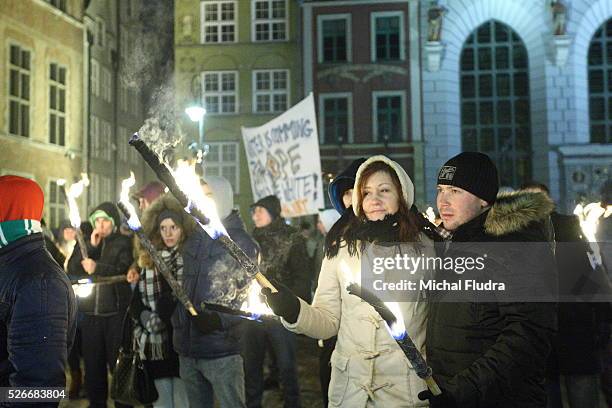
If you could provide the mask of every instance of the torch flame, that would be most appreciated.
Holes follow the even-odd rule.
[[[249,288],[247,300],[242,304],[241,310],[249,312],[253,314],[253,319],[256,320],[263,315],[274,315],[273,311],[269,308],[265,302],[263,302],[260,293],[262,288],[256,280],[253,280]]]
[[[612,205],[609,205],[605,208],[602,207],[600,202],[595,202],[584,205],[578,204],[574,210],[574,214],[578,216],[582,231],[593,253],[588,255],[594,257],[590,261],[595,265],[602,265],[601,254],[597,243],[596,234],[599,220],[602,216],[606,218],[612,214]]]
[[[431,206],[427,208],[424,214],[427,219],[432,223],[435,224],[436,222],[436,216],[434,211],[432,207]]]
[[[396,318],[395,324],[394,322],[391,327],[387,326],[391,335],[397,340],[401,340],[407,335],[403,317],[401,311],[397,302],[383,302],[387,307],[393,314]]]
[[[73,284],[72,287],[74,292],[77,297],[84,298],[90,296],[93,290],[93,286],[94,286],[89,279],[80,279],[77,284]]]
[[[196,207],[209,218],[209,223],[205,225],[200,224],[210,237],[215,239],[222,235],[229,236],[219,217],[214,200],[212,198],[205,195],[202,189],[199,177],[196,173],[194,166],[185,161],[179,160],[176,168],[172,173],[179,188],[187,195],[190,200],[190,205],[185,210],[189,213],[191,208]]]
[[[131,230],[137,230],[141,228],[141,224],[137,216],[135,208],[130,201],[129,196],[129,192],[131,187],[135,185],[135,180],[134,173],[130,170],[130,177],[122,181],[122,189],[120,195],[120,202],[125,206],[128,211],[130,216],[127,222]]]
[[[66,197],[69,209],[69,217],[72,227],[76,228],[80,228],[81,220],[78,205],[76,199],[83,193],[84,187],[89,186],[89,180],[86,173],[81,173],[81,179],[78,183],[73,183],[69,188],[65,189],[66,192]],[[66,180],[61,179],[56,182],[59,186],[64,186],[64,189],[66,184]]]

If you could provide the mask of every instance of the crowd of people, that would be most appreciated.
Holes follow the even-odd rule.
[[[206,306],[214,303],[236,311],[242,307],[253,281],[220,243],[209,236],[159,182],[148,183],[133,198],[139,202],[142,229],[198,312],[194,316],[180,303],[144,245],[130,233],[114,204],[106,201],[95,207],[81,227],[86,249],[75,243],[77,231],[64,221],[53,234],[41,224],[44,199],[42,190],[34,181],[16,176],[0,176],[0,385],[14,387],[65,387],[65,371],[70,371],[69,397],[87,397],[90,407],[107,407],[109,385],[121,343],[127,334],[160,395],[152,407],[261,407],[266,381],[264,371],[269,371],[281,388],[285,408],[301,408],[296,334],[318,339],[322,398],[324,407],[562,407],[562,387],[569,407],[596,407],[612,403],[610,355],[610,317],[608,301],[588,302],[497,299],[480,302],[474,299],[457,300],[452,290],[418,291],[410,300],[397,303],[406,331],[427,362],[442,393],[431,390],[389,332],[380,310],[346,290],[350,283],[360,281],[367,252],[381,244],[389,256],[463,259],[486,247],[487,266],[479,277],[524,275],[528,263],[532,276],[590,275],[594,269],[576,217],[558,214],[545,185],[532,182],[515,192],[501,193],[495,164],[483,153],[464,152],[448,160],[440,169],[437,181],[438,222],[429,221],[414,204],[414,184],[402,166],[384,155],[355,160],[328,187],[333,208],[321,211],[315,228],[291,225],[282,217],[279,197],[267,196],[250,205],[253,230],[249,233],[235,205],[231,183],[219,176],[202,176],[202,192],[215,201],[220,219],[229,235],[275,287],[261,289],[261,297],[279,318],[249,319]],[[89,296],[75,298],[70,281],[86,277],[121,277],[125,280],[94,284]],[[411,270],[412,278],[455,282],[466,277],[452,269]],[[518,258],[507,248],[515,242],[529,243]],[[572,251],[554,251],[558,243],[573,243]]]

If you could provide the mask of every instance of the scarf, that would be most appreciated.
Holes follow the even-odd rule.
[[[399,216],[396,212],[395,214],[387,214],[382,220],[372,221],[368,220],[363,222],[355,228],[354,235],[356,239],[364,242],[390,243],[399,241]]]
[[[170,338],[168,328],[164,329],[158,333],[151,333],[145,329],[139,319],[137,323],[134,327],[134,338],[136,339],[140,356],[144,360],[163,360],[169,357],[171,350]],[[162,290],[162,279],[164,279],[155,268],[146,268],[141,271],[140,279],[138,285],[142,302],[144,306],[152,312],[158,314],[156,301],[160,297]],[[175,277],[182,286],[183,279],[183,260],[177,247],[170,250],[165,249],[160,251],[160,255]]]
[[[31,219],[27,219],[25,220],[16,220],[1,222],[0,225],[0,248],[6,247],[13,242],[26,236],[42,232],[40,221]]]

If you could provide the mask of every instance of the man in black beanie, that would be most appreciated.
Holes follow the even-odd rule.
[[[419,399],[429,399],[431,407],[497,407],[546,407],[544,372],[551,339],[556,327],[556,307],[554,303],[531,303],[502,299],[488,297],[486,301],[479,301],[479,296],[457,299],[456,292],[439,290],[430,294],[430,299],[427,333],[427,359],[433,370],[433,375],[443,392],[441,396],[434,396],[428,391],[420,392]],[[509,277],[520,276],[524,271],[528,260],[535,260],[529,272],[542,276],[554,273],[554,260],[548,237],[547,227],[553,204],[545,194],[520,192],[497,196],[499,185],[496,167],[487,155],[475,152],[464,152],[448,160],[440,170],[437,183],[437,206],[445,229],[451,233],[449,240],[437,246],[437,257],[457,261],[472,258],[486,251],[485,267],[480,274],[441,268],[434,273],[436,281],[457,281],[462,276]],[[520,257],[509,250],[515,242],[530,242]]]
[[[309,301],[312,276],[305,240],[298,229],[286,224],[281,214],[281,205],[278,197],[271,195],[262,198],[250,206],[255,227],[251,236],[260,244],[261,254],[260,270],[275,285],[284,285],[304,300]],[[285,407],[299,408],[301,406],[297,373],[296,346],[295,334],[285,329],[279,321],[266,320],[262,323],[248,324],[242,337],[243,355],[245,367],[245,383],[247,408],[261,408],[264,387],[263,374],[263,365],[266,349],[266,343],[270,344],[278,369],[278,376],[283,389]]]

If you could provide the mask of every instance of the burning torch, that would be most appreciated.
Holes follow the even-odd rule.
[[[186,212],[190,213],[211,238],[220,242],[251,278],[255,278],[261,286],[269,288],[272,292],[277,293],[276,289],[260,271],[258,267],[230,237],[216,214],[214,203],[211,199],[202,195],[198,180],[197,187],[192,184],[186,185],[188,178],[176,177],[166,163],[161,162],[157,154],[151,150],[136,132],[131,138],[129,142],[141,155],[157,176],[167,187],[184,208]],[[184,192],[189,190],[191,194],[198,194],[200,199],[194,201]]]
[[[441,390],[432,376],[432,370],[408,334],[403,323],[403,318],[399,306],[396,302],[383,302],[374,294],[362,288],[354,282],[347,287],[348,293],[356,296],[372,306],[386,322],[390,333],[414,368],[417,375],[425,381],[429,390],[435,395],[441,395]]]
[[[386,323],[390,333],[414,368],[417,375],[425,381],[432,394],[436,396],[443,394],[432,376],[432,370],[406,331],[403,321],[403,317],[396,302],[383,302],[373,293],[363,288],[354,281],[351,269],[346,262],[342,259],[340,266],[342,274],[348,284],[346,290],[350,294],[358,297],[373,307],[376,312],[381,316]]]
[[[69,209],[69,217],[71,225],[76,230],[76,239],[79,245],[80,251],[83,259],[88,258],[87,247],[80,228],[81,220],[78,207],[76,200],[82,193],[84,189],[84,187],[89,185],[89,181],[86,173],[82,173],[80,181],[71,185],[67,191],[66,186],[66,180],[62,179],[56,181],[57,185],[60,186]]]
[[[183,289],[180,284],[173,275],[171,271],[158,252],[152,243],[144,233],[140,221],[137,216],[135,209],[129,200],[129,190],[135,183],[135,179],[132,171],[129,179],[122,180],[122,188],[120,196],[120,200],[117,204],[118,208],[122,211],[126,218],[129,228],[136,233],[139,238],[142,245],[150,255],[158,270],[165,279],[171,288],[175,297],[182,303],[192,316],[196,316],[198,314],[194,306]]]

